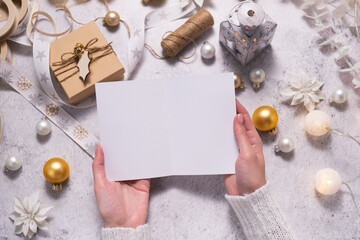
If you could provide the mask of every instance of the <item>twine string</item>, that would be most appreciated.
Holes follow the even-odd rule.
[[[156,58],[161,59],[166,59],[178,57],[176,58],[181,59],[188,59],[194,56],[197,49],[197,45],[195,39],[197,38],[214,25],[214,20],[211,14],[205,9],[201,9],[200,11],[190,18],[182,25],[174,31],[168,31],[164,33],[162,37],[161,46],[166,56],[162,56],[155,51],[148,43],[144,45]],[[177,57],[178,53],[186,47],[190,43],[194,43],[194,49],[193,53],[189,56],[181,56]]]
[[[56,77],[63,74],[71,71],[76,68],[76,71],[72,73],[63,79],[62,80],[62,81],[66,80],[70,78],[79,72],[79,70],[78,66],[72,66],[69,68],[66,67],[78,62],[80,58],[77,56],[72,52],[66,52],[61,55],[61,61],[54,62],[52,65],[59,68],[54,69],[53,73]],[[104,57],[114,52],[111,46],[111,42],[104,46],[98,47],[93,47],[94,44],[98,42],[98,38],[93,38],[85,45],[84,50],[88,52],[90,56],[89,56],[91,60],[90,63],[91,64]],[[93,57],[94,54],[99,52],[103,52],[99,56]]]
[[[110,10],[107,0],[104,0],[104,3],[107,9],[107,11],[111,11]]]
[[[36,31],[43,35],[51,37],[58,37],[63,35],[69,32],[72,28],[73,23],[71,22],[69,26],[65,31],[58,33],[57,33],[55,21],[53,19],[49,14],[43,11],[37,11],[32,14],[31,19],[32,28]],[[37,18],[39,15],[44,16],[51,24],[54,31],[54,33],[52,33],[46,32],[41,30],[36,27],[37,19]],[[59,5],[56,5],[56,10],[64,10],[66,15],[68,16],[66,13],[66,8],[59,7]]]
[[[169,33],[176,37],[181,38],[188,40],[192,42],[194,46],[194,50],[191,55],[187,56],[180,56],[176,58],[181,59],[189,59],[194,56],[197,50],[197,45],[194,39],[189,38],[184,36],[179,35],[176,33],[172,31],[168,31],[163,34],[162,39],[165,39],[165,35],[169,34]],[[161,59],[168,59],[176,57],[177,56],[172,57],[168,56],[162,56],[157,53],[151,46],[145,43],[144,45],[156,58]],[[174,42],[174,44],[179,44],[176,42]]]
[[[201,9],[200,11],[190,18],[181,26],[165,38],[162,39],[161,46],[168,57],[176,57],[179,52],[184,48],[191,42],[193,42],[207,30],[211,28],[214,24],[214,20],[211,14],[205,9]]]
[[[85,23],[83,23],[75,19],[72,14],[70,10],[66,5],[69,1],[67,0],[62,4],[56,4],[56,10],[63,10],[65,14],[71,21],[70,26],[64,31],[60,33],[56,33],[56,26],[55,22],[51,16],[47,13],[43,11],[37,11],[33,13],[31,18],[31,22],[33,29],[43,35],[53,37],[58,37],[63,35],[67,33],[72,29],[73,23],[74,22],[80,25],[85,25]],[[51,33],[47,32],[41,30],[36,27],[36,21],[32,20],[36,20],[39,15],[41,15],[45,17],[52,25],[54,32],[55,33]],[[123,20],[121,18],[119,22],[123,23],[127,30],[129,38],[131,37],[131,33],[129,25]],[[110,11],[109,8],[107,0],[104,0],[105,5],[107,9],[107,11]],[[104,17],[98,17],[93,21],[96,21],[100,19],[104,19]]]

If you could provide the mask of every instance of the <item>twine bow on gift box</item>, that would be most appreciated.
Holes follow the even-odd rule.
[[[63,81],[71,77],[79,72],[80,73],[80,77],[85,83],[86,78],[89,73],[89,65],[94,62],[114,52],[111,46],[111,42],[105,46],[97,47],[92,47],[98,40],[98,38],[92,38],[85,46],[81,43],[77,43],[74,48],[74,52],[67,52],[61,55],[61,61],[55,62],[54,61],[53,66],[58,67],[53,72],[56,77],[75,69],[77,70],[68,76],[61,81]],[[94,57],[94,53],[102,52],[102,54],[98,56]],[[75,63],[77,65],[64,70],[66,68]]]

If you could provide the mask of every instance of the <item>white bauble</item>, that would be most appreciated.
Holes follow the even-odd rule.
[[[21,158],[20,158],[17,156],[9,156],[5,161],[5,166],[8,170],[15,171],[16,171],[22,167],[22,162]]]
[[[322,111],[318,110],[313,110],[315,111],[312,111],[306,116],[305,121],[305,129],[307,133],[313,136],[320,136],[324,135],[329,131],[330,127],[330,122],[331,124],[330,118],[328,114]]]
[[[276,147],[276,151],[280,151],[286,153],[288,153],[294,150],[294,142],[291,138],[287,137],[282,137],[279,141],[277,146]]]
[[[340,88],[339,88],[335,90],[332,94],[329,100],[331,101],[329,102],[334,102],[339,104],[344,103],[346,102],[348,98],[348,94],[346,89]]]
[[[336,193],[340,190],[342,184],[342,180],[340,176],[337,171],[334,170],[329,168],[325,168],[317,172],[315,178],[315,189],[320,193],[326,195],[332,195]]]
[[[208,42],[204,42],[200,50],[201,54],[201,56],[205,59],[210,59],[215,57],[215,53],[216,51],[214,46]]]
[[[48,135],[51,131],[51,124],[48,120],[44,119],[43,119],[39,121],[38,121],[36,125],[36,130],[37,134],[38,134],[42,136]]]

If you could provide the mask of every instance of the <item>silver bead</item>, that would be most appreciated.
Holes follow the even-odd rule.
[[[5,163],[5,167],[9,170],[14,171],[16,171],[21,168],[22,164],[22,162],[21,158],[20,158],[16,156],[10,156],[6,159]]]
[[[260,88],[261,83],[264,82],[266,76],[264,70],[260,68],[255,68],[250,71],[249,77],[251,81],[253,84],[254,89],[256,89]]]
[[[294,150],[294,143],[292,139],[288,137],[282,137],[279,141],[277,146],[275,146],[275,151],[278,152],[282,151],[280,152],[288,153]]]
[[[44,119],[43,119],[39,121],[38,121],[36,125],[36,130],[37,134],[43,136],[48,135],[51,131],[51,124],[48,120]]]
[[[200,49],[201,55],[204,59],[210,59],[214,57],[216,51],[214,46],[208,42],[204,42]]]
[[[346,102],[348,98],[348,95],[347,90],[346,90],[342,88],[339,88],[334,91],[329,99],[330,104],[331,103],[334,102],[340,104]]]

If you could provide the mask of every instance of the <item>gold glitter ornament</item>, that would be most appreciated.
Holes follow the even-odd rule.
[[[118,13],[114,11],[110,11],[108,12],[107,12],[103,20],[104,23],[109,26],[114,27],[119,25],[120,21],[120,17]]]
[[[55,190],[61,190],[62,188],[62,184],[68,178],[70,171],[69,165],[68,164],[64,159],[60,158],[52,158],[46,162],[43,168],[43,172],[45,179],[51,183],[52,183],[52,189]]]

